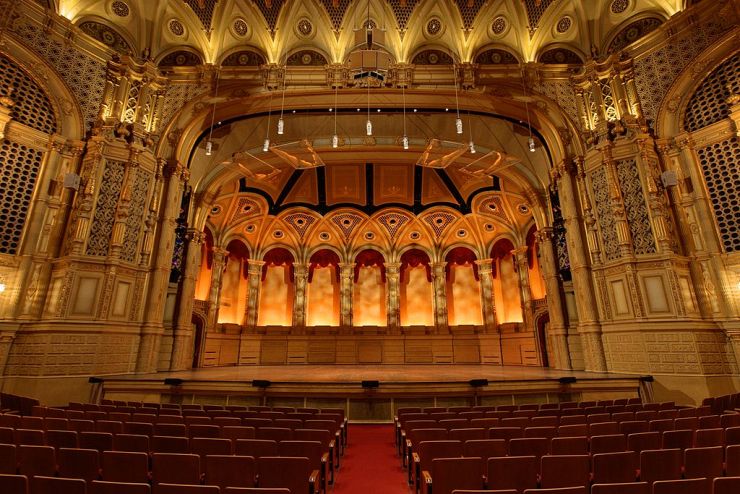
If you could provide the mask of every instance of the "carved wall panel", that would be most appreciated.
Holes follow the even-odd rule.
[[[117,204],[122,189],[125,167],[124,162],[112,161],[107,161],[101,182],[99,194],[87,245],[87,255],[96,256],[107,256],[109,248]]]
[[[556,102],[571,119],[575,123],[579,122],[575,95],[571,83],[567,80],[547,80],[532,85],[532,89],[546,96]]]
[[[656,252],[656,247],[639,175],[635,159],[618,160],[616,166],[627,217],[635,254],[647,254]]]
[[[176,83],[169,85],[165,94],[161,115],[160,129],[164,129],[170,122],[176,113],[181,110],[186,104],[207,91],[210,86],[202,83],[192,83]]]
[[[0,96],[9,96],[13,101],[11,116],[15,121],[45,133],[51,134],[57,131],[57,124],[52,105],[48,97],[37,83],[22,70],[18,65],[8,58],[0,55]]]
[[[17,254],[25,222],[33,194],[34,187],[38,177],[44,152],[5,139],[0,146],[0,254]]]
[[[592,183],[598,223],[602,239],[603,249],[607,260],[612,260],[619,257],[619,247],[616,232],[616,228],[611,208],[605,169],[601,168],[594,171],[592,175]]]
[[[740,208],[738,202],[738,192],[740,188],[740,139],[733,137],[697,150],[703,175],[706,182],[709,195],[718,225],[721,242],[726,252],[733,252],[740,251]]]
[[[121,258],[125,261],[132,262],[136,262],[138,251],[139,240],[143,232],[149,185],[152,182],[150,173],[140,168],[136,168],[136,177],[131,197],[121,253]]]
[[[133,54],[134,51],[127,41],[120,34],[110,27],[100,23],[92,21],[88,21],[82,23],[78,26],[82,31],[97,40],[105,44],[115,50],[123,54]]]
[[[105,73],[106,69],[105,63],[80,50],[75,49],[72,44],[65,44],[56,40],[38,26],[30,24],[23,24],[16,31],[19,37],[23,40],[45,60],[55,68],[60,76],[64,79],[80,105],[86,126],[90,126],[97,116],[103,93],[106,77]]]

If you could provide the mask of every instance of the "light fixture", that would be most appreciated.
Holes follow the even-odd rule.
[[[209,132],[209,136],[206,143],[206,156],[211,156],[212,154],[213,143],[212,142],[212,134],[215,120],[216,100],[218,96],[219,77],[219,73],[217,70],[216,75],[216,79],[214,101],[212,107],[212,112],[210,128]]]
[[[523,67],[522,70],[522,84],[524,96],[525,108],[527,120],[528,130],[529,131],[528,144],[529,151],[533,153],[536,151],[535,142],[533,137],[529,111],[528,106],[528,100],[525,81],[525,75]]]
[[[406,112],[405,89],[405,83],[402,87],[402,91],[403,113],[403,133],[402,142],[404,151],[409,149],[409,140],[407,135],[406,122]]]
[[[469,143],[469,151],[471,154],[475,154],[476,152],[475,144],[474,144],[473,140],[470,140]]]
[[[337,148],[338,146],[339,140],[337,132],[337,111],[334,111],[334,134],[332,138],[332,148]],[[335,85],[335,89],[334,108],[337,108],[337,101],[338,85]]]
[[[453,72],[454,76],[455,92],[456,112],[457,116],[455,124],[456,126],[456,134],[463,134],[463,123],[460,117],[459,104],[458,94],[457,73],[457,68],[453,62]]]
[[[285,94],[287,83],[286,85],[287,67],[287,63],[284,70],[283,79],[283,88],[282,95],[281,110],[280,117],[278,121],[277,130],[278,135],[284,135],[284,118],[283,120],[284,106]]]
[[[268,152],[270,145],[270,124],[271,114],[272,100],[273,94],[270,90],[270,99],[268,111],[268,119],[267,124],[266,137],[263,143],[263,147],[262,148],[263,152]]]
[[[470,113],[469,110],[467,114],[468,118],[469,137],[469,141],[468,148],[469,146],[469,151],[472,155],[476,153],[476,148],[473,139]]]
[[[366,132],[367,136],[373,136],[373,128],[372,123],[370,119],[370,85],[369,74],[366,80],[367,86],[367,113]]]

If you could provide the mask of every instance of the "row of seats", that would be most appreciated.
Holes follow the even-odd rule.
[[[698,493],[731,494],[736,494],[740,488],[740,477],[715,478],[711,485],[709,479],[690,479],[659,481],[651,485],[645,482],[638,482],[615,484],[594,484],[590,489],[590,494],[694,494]],[[565,488],[539,489],[525,489],[523,494],[588,494],[590,488],[584,487],[569,487]],[[508,489],[492,491],[481,490],[455,489],[451,494],[522,494],[515,489]]]
[[[715,397],[709,397],[704,399],[701,406],[706,406],[711,408],[713,413],[720,414],[728,410],[740,410],[740,393],[736,393]]]
[[[500,457],[490,458],[486,461],[478,457],[435,458],[427,462],[421,473],[420,487],[423,494],[449,494],[457,489],[487,489],[496,491],[510,489],[518,493],[537,488],[546,489],[577,487],[588,488],[593,484],[620,484],[640,482],[650,486],[666,481],[690,480],[694,478],[682,479],[679,457],[681,452],[673,450],[642,451],[637,461],[635,453],[608,453],[591,457],[587,455],[545,456],[539,459],[533,456]],[[686,484],[695,486],[691,494],[710,494],[713,478],[722,478],[722,471],[717,475],[707,468],[708,477],[697,477],[703,482]],[[740,478],[736,475],[728,478]]]
[[[106,451],[101,454],[94,450],[74,449],[63,448],[56,452],[52,447],[0,445],[0,474],[20,474],[28,477],[43,476],[81,479],[86,481],[101,480],[117,482],[197,484],[202,482],[223,487],[254,487],[259,479],[279,478],[278,473],[270,473],[273,465],[289,465],[282,458],[296,458],[305,459],[316,487],[325,493],[328,486],[327,467],[327,458],[320,443],[289,441],[276,444],[274,448],[264,448],[263,455],[240,455],[155,453],[150,456],[145,453],[112,451]]]

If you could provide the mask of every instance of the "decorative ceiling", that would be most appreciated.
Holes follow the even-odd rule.
[[[385,31],[384,49],[398,62],[410,62],[429,47],[437,51],[432,63],[446,63],[447,59],[464,62],[476,60],[483,52],[497,49],[506,61],[541,61],[545,63],[579,63],[592,55],[613,51],[642,36],[685,7],[686,0],[295,0],[174,0],[153,2],[149,0],[59,0],[55,2],[57,11],[86,33],[118,51],[147,56],[169,64],[182,60],[187,65],[205,63],[220,64],[234,52],[249,50],[268,62],[283,63],[296,52],[309,50],[320,54],[327,63],[343,62],[354,47],[355,32],[368,23]]]

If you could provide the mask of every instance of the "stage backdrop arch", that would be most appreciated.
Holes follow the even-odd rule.
[[[321,249],[312,254],[309,260],[307,291],[307,309],[306,326],[339,326],[340,320],[340,259],[337,253],[329,249]]]
[[[427,253],[417,248],[412,248],[403,252],[400,258],[400,321],[402,326],[424,326],[429,327],[434,326],[434,312],[431,261]]]
[[[373,249],[365,249],[356,256],[354,270],[353,311],[353,326],[387,326],[387,295],[386,282],[385,259],[381,253]]]
[[[269,250],[263,257],[263,261],[258,311],[258,326],[292,326],[293,301],[295,292],[295,286],[294,267],[295,259],[292,253],[284,248],[279,247]]]

